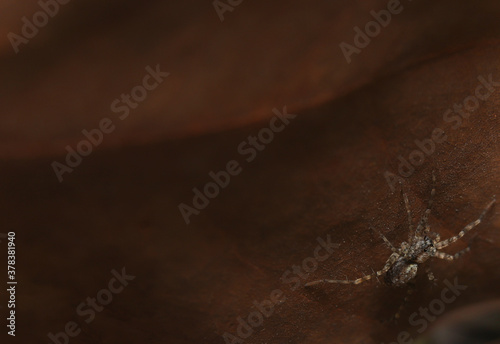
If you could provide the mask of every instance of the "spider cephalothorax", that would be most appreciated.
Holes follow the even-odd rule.
[[[457,235],[443,241],[440,240],[439,234],[431,232],[428,220],[435,191],[435,177],[433,173],[433,186],[427,209],[424,213],[417,227],[414,229],[412,217],[408,199],[403,191],[403,197],[408,216],[409,228],[408,242],[402,242],[399,248],[394,247],[383,234],[379,234],[387,245],[393,252],[382,269],[369,275],[366,275],[357,279],[349,280],[337,280],[323,279],[307,283],[305,286],[310,286],[325,282],[328,283],[351,284],[358,284],[371,279],[385,274],[384,278],[386,283],[391,286],[403,286],[407,284],[417,275],[419,265],[423,263],[432,257],[443,259],[450,261],[456,259],[469,250],[468,246],[467,248],[452,255],[439,251],[444,248],[455,242],[480,223],[487,212],[495,202],[495,198],[488,204],[478,219],[465,226]],[[429,280],[434,279],[432,273],[428,272]]]

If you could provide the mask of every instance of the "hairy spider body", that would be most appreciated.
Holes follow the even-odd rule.
[[[383,275],[386,283],[391,286],[399,287],[407,285],[410,281],[416,277],[419,265],[425,262],[432,257],[451,261],[458,258],[464,253],[469,251],[469,247],[452,255],[439,251],[444,248],[457,241],[467,233],[481,223],[483,218],[495,202],[495,197],[486,207],[478,219],[470,223],[461,230],[458,235],[452,237],[446,240],[441,241],[439,234],[431,232],[428,220],[435,193],[435,176],[433,172],[432,179],[433,185],[427,208],[421,218],[418,226],[414,229],[412,216],[407,195],[403,192],[403,198],[407,212],[409,227],[409,232],[408,241],[402,242],[399,248],[395,248],[383,234],[378,233],[386,244],[393,252],[387,260],[384,267],[380,270],[371,274],[352,280],[337,280],[323,279],[307,283],[305,287],[323,283],[352,284],[358,284],[376,277]],[[433,274],[428,271],[429,281],[434,279]]]
[[[416,242],[410,246],[405,241],[400,245],[404,250],[399,249],[398,252],[399,256],[395,262],[385,274],[385,280],[386,284],[397,287],[405,285],[417,275],[418,268],[419,264],[423,263],[436,254],[437,250],[432,239],[425,235],[422,240]]]
[[[387,272],[384,279],[386,283],[391,286],[401,286],[405,285],[417,275],[418,268],[418,264],[404,260],[403,258],[400,258]]]

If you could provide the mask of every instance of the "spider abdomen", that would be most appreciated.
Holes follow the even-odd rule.
[[[405,285],[416,276],[418,268],[418,264],[416,263],[410,262],[403,259],[399,259],[387,272],[385,275],[385,281],[388,285],[393,286],[403,286]]]

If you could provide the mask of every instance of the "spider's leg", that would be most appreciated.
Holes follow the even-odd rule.
[[[430,267],[427,266],[425,271],[426,271],[429,281],[433,281],[435,286],[436,284],[437,286],[437,280],[432,272],[431,273]]]
[[[440,242],[436,242],[435,246],[438,250],[442,248],[446,247],[455,242],[465,235],[468,232],[480,224],[483,218],[494,203],[495,203],[496,199],[494,197],[493,199],[486,207],[478,219],[465,226],[463,230],[459,232],[459,234],[448,239]]]
[[[394,263],[399,257],[399,254],[395,252],[391,254],[384,267],[384,268],[369,275],[366,275],[360,278],[352,280],[334,280],[326,279],[318,280],[306,283],[305,286],[307,287],[322,283],[348,284],[359,284],[363,282],[382,275],[387,272]]]
[[[377,232],[386,244],[392,251],[393,252],[399,252],[399,250],[395,248],[392,244],[382,233],[375,229],[372,229],[376,232]]]
[[[431,232],[429,226],[427,226],[425,231],[423,232],[429,236],[430,237],[435,239],[433,240],[434,244],[440,242],[441,239],[439,234],[435,232]]]
[[[429,267],[427,267],[426,270],[426,272],[428,276],[429,281],[434,281],[435,279],[434,275],[431,271]]]
[[[467,252],[471,251],[470,250],[470,247],[468,247],[458,252],[453,255],[449,254],[439,251],[436,252],[434,256],[438,258],[450,261],[458,259],[461,256]]]
[[[414,235],[413,223],[411,210],[408,198],[403,188],[401,188],[401,190],[403,197],[408,218],[409,230],[409,232],[408,237],[410,243]]]
[[[416,287],[413,283],[412,283],[408,285],[407,293],[405,297],[399,307],[398,310],[393,317],[394,320],[398,320],[407,303],[409,299],[411,294],[412,294]]]
[[[378,282],[380,283],[380,280],[378,279],[378,275],[375,276]],[[371,269],[374,274],[376,272],[372,269]]]
[[[427,208],[424,213],[416,229],[415,234],[416,236],[420,236],[422,233],[425,234],[430,230],[430,228],[427,224],[428,218],[430,214],[434,196],[436,192],[435,185],[436,179],[434,171],[432,173],[432,187],[431,194],[429,199]]]

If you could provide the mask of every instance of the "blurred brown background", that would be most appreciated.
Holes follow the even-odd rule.
[[[401,1],[404,10],[348,64],[338,45],[343,41],[352,44],[355,26],[363,27],[372,17],[369,11],[387,9],[387,1],[309,1],[242,2],[221,22],[211,2],[105,1],[69,2],[16,54],[6,35],[21,32],[23,15],[29,18],[41,8],[37,2],[19,4],[0,0],[0,77],[0,158],[0,204],[3,232],[16,231],[18,239],[18,334],[14,340],[1,332],[2,338],[20,342],[49,341],[46,333],[62,331],[67,321],[78,321],[84,331],[70,343],[195,343],[223,343],[223,332],[236,332],[238,316],[246,317],[253,309],[252,302],[267,299],[271,291],[281,287],[288,298],[245,343],[374,343],[395,341],[401,329],[416,335],[415,328],[407,323],[408,316],[440,295],[444,280],[456,277],[469,287],[448,309],[498,297],[500,246],[498,206],[494,207],[476,232],[451,249],[452,253],[472,242],[472,252],[457,263],[433,262],[432,268],[439,281],[436,287],[423,275],[400,323],[387,322],[406,294],[404,289],[393,290],[375,281],[358,286],[329,286],[291,291],[279,281],[282,273],[312,254],[318,238],[330,234],[341,246],[310,278],[356,277],[382,267],[390,252],[370,228],[381,230],[396,245],[407,238],[407,225],[400,194],[389,189],[383,175],[385,171],[397,171],[398,155],[406,157],[415,147],[414,140],[427,138],[435,127],[442,127],[449,137],[404,184],[418,218],[430,192],[431,171],[437,171],[437,192],[431,224],[444,237],[453,235],[478,216],[493,195],[500,195],[499,89],[456,129],[443,122],[443,112],[473,93],[480,74],[500,81],[499,61],[500,5],[495,1]],[[171,74],[123,121],[116,121],[116,130],[105,137],[102,144],[59,184],[50,163],[64,160],[66,144],[74,147],[83,137],[82,130],[96,128],[103,117],[118,118],[109,108],[114,99],[141,83],[148,64]],[[241,160],[243,172],[186,227],[177,204],[192,201],[192,187],[202,188],[209,179],[208,172],[221,170],[231,159]],[[79,303],[108,285],[110,270],[124,267],[137,278],[87,325],[74,312]],[[285,106],[298,117],[247,165],[237,151],[239,143],[268,125],[273,109]]]

